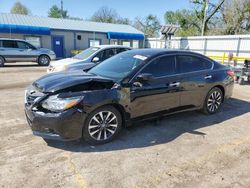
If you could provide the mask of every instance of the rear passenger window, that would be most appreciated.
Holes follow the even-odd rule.
[[[162,77],[170,75],[175,74],[175,57],[173,56],[164,56],[166,57],[161,57],[154,60],[147,66],[143,69],[141,73],[149,73],[153,75],[155,77]]]
[[[2,42],[2,46],[5,48],[17,48],[17,44],[16,41],[8,40],[3,40]]]
[[[210,69],[212,67],[212,63],[208,61],[205,59],[193,56],[181,55],[179,56],[177,56],[177,58],[178,72],[182,73],[186,73],[196,71],[204,70],[206,69]]]

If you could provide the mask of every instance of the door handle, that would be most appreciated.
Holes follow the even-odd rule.
[[[172,87],[179,87],[180,86],[180,82],[172,82],[174,83],[170,83],[169,86]]]
[[[203,78],[207,79],[211,79],[212,77],[212,75],[208,75]]]

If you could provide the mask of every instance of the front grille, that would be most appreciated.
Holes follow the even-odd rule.
[[[25,94],[25,102],[27,106],[30,106],[34,104],[37,100],[43,96],[44,96],[44,94],[39,92],[35,90],[27,90]]]

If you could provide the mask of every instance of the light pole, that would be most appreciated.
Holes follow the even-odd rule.
[[[63,11],[63,0],[61,0],[61,17],[64,18]]]

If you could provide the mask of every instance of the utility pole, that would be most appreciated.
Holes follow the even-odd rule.
[[[206,27],[205,29],[206,25],[207,13],[208,8],[209,0],[205,0],[204,4],[205,3],[204,17],[203,19],[202,30],[202,34],[200,35],[204,36],[205,32]]]
[[[61,0],[61,17],[64,18],[63,11],[63,0]]]

